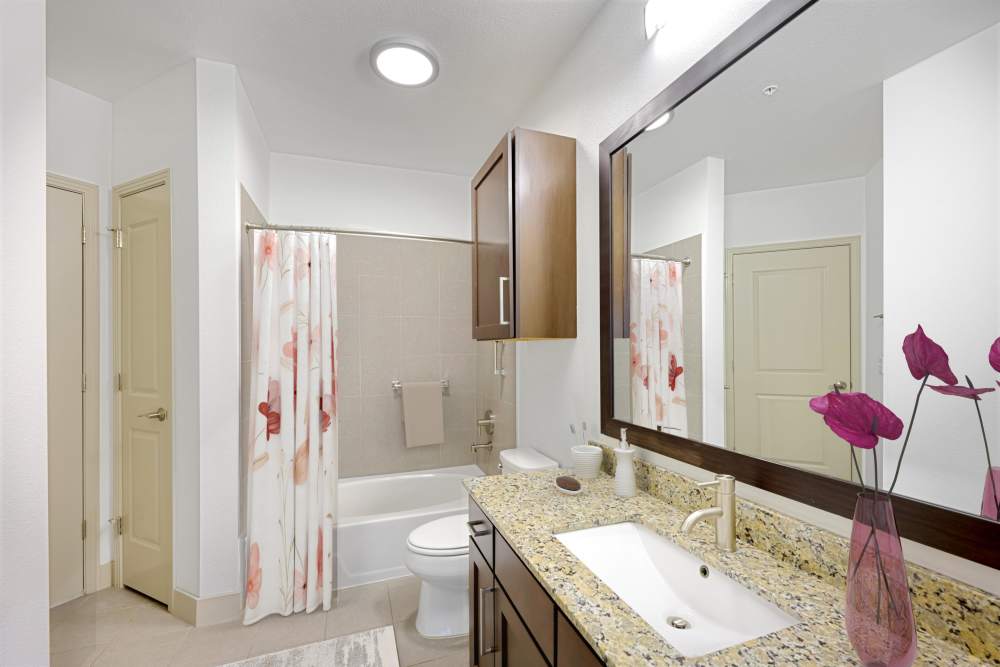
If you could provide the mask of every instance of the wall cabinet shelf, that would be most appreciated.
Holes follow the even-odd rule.
[[[473,335],[477,340],[576,338],[576,139],[516,127],[500,141],[472,180],[473,294]]]
[[[470,497],[469,508],[470,526],[469,559],[470,667],[599,667],[604,664],[560,610],[476,503]]]

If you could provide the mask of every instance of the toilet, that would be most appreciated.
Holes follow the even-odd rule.
[[[499,456],[503,474],[519,472],[527,472],[558,469],[558,463],[534,449],[529,447],[519,447],[501,451]]]
[[[416,626],[420,635],[427,638],[441,638],[468,634],[469,621],[468,600],[468,566],[469,534],[467,525],[468,513],[437,518],[412,530],[407,540],[407,550],[404,561],[408,569],[421,580]]]
[[[406,566],[421,582],[416,625],[419,634],[427,638],[439,638],[466,635],[469,629],[468,590],[469,533],[467,512],[436,519],[419,526],[409,534],[404,562]],[[525,472],[558,468],[558,463],[530,448],[517,448],[499,452],[504,473]]]

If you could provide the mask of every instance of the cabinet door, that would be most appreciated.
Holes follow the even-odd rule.
[[[604,664],[578,632],[561,612],[557,612],[557,656],[556,667],[602,667]]]
[[[469,592],[470,632],[469,643],[471,667],[494,667],[496,636],[494,630],[494,622],[497,591],[493,573],[485,559],[470,536],[469,557]]]
[[[514,338],[512,250],[513,220],[512,197],[513,193],[511,139],[509,134],[496,147],[472,181],[473,265],[472,269],[473,287],[473,336],[478,340]]]
[[[496,614],[495,618],[496,642],[496,667],[547,667],[548,663],[525,626],[520,620],[514,606],[498,586],[496,593]]]

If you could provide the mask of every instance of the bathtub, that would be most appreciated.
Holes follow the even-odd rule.
[[[346,588],[405,575],[409,573],[404,564],[407,537],[412,530],[424,523],[444,516],[468,512],[468,496],[462,482],[465,478],[482,476],[482,472],[475,464],[423,471],[370,476],[344,479],[338,482],[337,571],[337,588]]]

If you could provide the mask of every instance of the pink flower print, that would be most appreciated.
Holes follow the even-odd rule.
[[[273,379],[269,379],[268,390],[268,398],[267,402],[261,402],[258,406],[258,411],[266,417],[267,422],[266,435],[266,439],[269,440],[271,435],[276,435],[280,433],[280,385],[279,381]]]
[[[678,273],[677,266],[678,266],[676,262],[668,262],[668,282],[671,286],[675,285],[678,279]]]
[[[304,244],[300,244],[296,249],[295,256],[295,274],[296,280],[301,280],[309,275],[311,267],[310,256],[310,252],[308,246]]]
[[[278,261],[278,254],[279,252],[277,234],[273,232],[263,232],[260,236],[258,255],[258,267],[261,268],[266,264],[272,271],[276,269]]]
[[[326,432],[332,424],[332,416],[336,415],[336,403],[334,394],[324,394],[321,400],[321,408],[320,419],[322,432]]]
[[[677,362],[676,355],[672,354],[671,353],[669,363],[669,373],[668,377],[669,385],[671,391],[676,391],[676,382],[678,377],[684,372],[684,368],[678,365]]]
[[[304,606],[306,602],[306,577],[304,572],[300,568],[296,568],[294,574],[294,606],[297,608]]]
[[[322,587],[323,577],[324,555],[323,544],[324,546],[323,531],[322,524],[318,529],[317,554],[317,572],[316,587],[319,591]]]
[[[309,445],[307,440],[300,445],[296,450],[293,463],[293,476],[295,485],[302,485],[308,480],[309,472],[308,464],[309,462]]]
[[[246,588],[246,603],[248,608],[255,609],[259,603],[262,579],[262,571],[260,565],[260,552],[258,543],[254,542],[251,546],[248,561],[247,571],[248,569]]]

